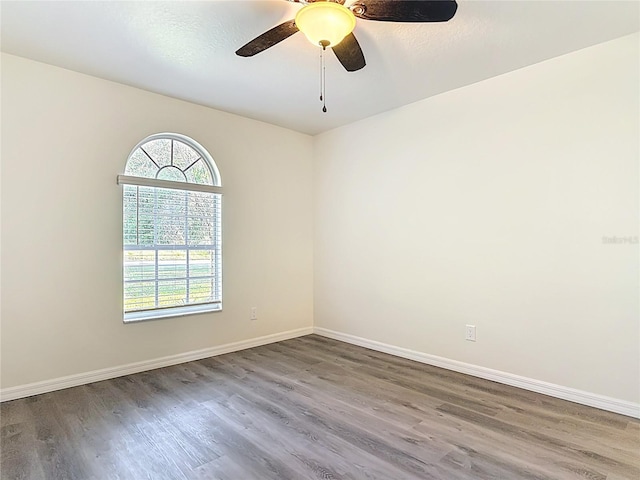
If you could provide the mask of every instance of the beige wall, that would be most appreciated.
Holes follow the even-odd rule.
[[[182,353],[312,325],[312,137],[273,126],[16,57],[2,55],[2,177],[1,181],[2,231],[2,319],[2,388]],[[189,135],[210,151],[220,169],[224,190],[224,312],[124,325],[122,321],[121,250],[121,187],[116,185],[116,175],[123,172],[129,151],[149,134],[168,131]],[[249,308],[257,305],[259,319],[253,323],[249,319]]]
[[[602,236],[638,236],[639,97],[638,34],[583,50],[401,108],[315,137],[314,325],[434,355],[632,402],[640,401],[640,346],[638,245],[604,245]],[[477,325],[477,343],[464,341],[464,324]]]

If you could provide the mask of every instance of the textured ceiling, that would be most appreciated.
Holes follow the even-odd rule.
[[[346,73],[332,54],[327,57],[327,114],[322,113],[319,98],[319,51],[299,33],[257,56],[244,59],[233,54],[238,47],[270,28],[293,17],[301,5],[283,1],[133,2],[110,1],[48,2],[1,1],[1,51],[100,77],[308,133],[314,134],[412,102],[640,30],[640,4],[635,1],[459,1],[458,13],[450,22],[438,24],[402,24],[358,20],[355,32],[366,57],[367,66],[358,72]]]

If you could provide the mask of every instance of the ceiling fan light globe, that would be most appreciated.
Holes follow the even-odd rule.
[[[303,32],[309,41],[316,46],[327,46],[332,47],[336,45],[352,32],[356,24],[356,19],[352,12],[347,8],[340,4],[328,1],[323,1],[310,4],[299,10],[295,18],[295,23],[298,29]]]

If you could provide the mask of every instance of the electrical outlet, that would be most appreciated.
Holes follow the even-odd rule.
[[[474,325],[466,325],[465,332],[465,340],[475,342],[476,340],[476,326]]]
[[[250,310],[250,319],[253,320],[257,320],[257,307],[251,307]]]

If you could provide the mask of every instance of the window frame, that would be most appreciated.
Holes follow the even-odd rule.
[[[146,144],[155,140],[165,140],[178,141],[195,151],[200,156],[192,165],[202,160],[209,172],[212,185],[184,181],[165,180],[156,178],[161,170],[167,166],[161,166],[143,150],[143,151],[158,168],[155,178],[130,175],[117,175],[117,184],[160,189],[172,189],[187,193],[191,191],[196,192],[212,193],[220,196],[218,210],[214,215],[215,221],[213,227],[215,236],[218,230],[220,235],[218,248],[204,249],[215,254],[216,250],[219,254],[212,277],[220,291],[220,299],[214,302],[188,304],[164,307],[158,306],[150,309],[126,311],[124,301],[124,290],[126,283],[123,264],[123,275],[122,279],[123,293],[123,323],[130,323],[210,312],[222,311],[222,184],[220,174],[214,160],[204,147],[194,140],[184,135],[173,133],[158,133],[147,137],[138,143],[131,151],[127,159],[126,166],[137,151]],[[124,201],[125,195],[123,189],[123,207],[122,211],[123,237],[122,251],[124,263],[124,255],[127,250],[124,235],[125,220]],[[185,242],[184,249],[188,258],[190,250],[200,250],[197,245],[189,245]],[[156,273],[155,277],[148,281],[154,283],[157,291],[160,279]],[[182,169],[173,165],[173,144],[172,142],[171,161],[171,166],[178,168],[183,174],[189,167]],[[150,249],[158,254],[158,246],[154,241],[154,247]],[[189,278],[189,270],[187,267],[185,280]],[[147,246],[142,250],[150,248]]]

